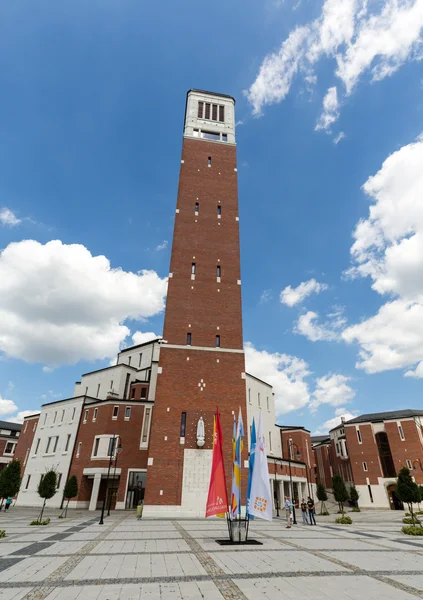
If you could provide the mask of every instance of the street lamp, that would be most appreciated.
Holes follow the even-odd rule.
[[[107,493],[110,471],[115,447],[115,443],[118,437],[118,436],[114,435],[113,436],[110,440],[109,444],[110,452],[110,456],[108,469],[106,483],[106,488],[103,500],[101,515],[100,519],[99,524],[103,525],[104,523],[104,514],[106,502]]]
[[[298,460],[301,456],[301,455],[296,444],[293,444],[292,439],[288,439],[288,454],[289,470],[290,480],[291,498],[293,510],[293,524],[297,524],[296,518],[295,507],[293,488],[292,474],[291,465],[291,455],[293,447],[294,445],[297,449],[296,457]]]
[[[116,475],[116,471],[118,456],[121,452],[122,450],[122,446],[119,440],[119,444],[115,452],[115,460],[113,478],[113,486],[114,486],[115,482]],[[110,516],[110,512],[112,499],[112,494],[110,494],[108,509],[107,516]],[[116,500],[117,498],[117,490],[116,492]],[[119,485],[116,489],[118,490]],[[113,487],[113,488],[113,492],[115,488]]]
[[[274,457],[274,476],[275,474],[274,481],[274,496],[276,507],[276,517],[279,517],[279,502],[277,490],[277,479],[276,464],[276,460]]]

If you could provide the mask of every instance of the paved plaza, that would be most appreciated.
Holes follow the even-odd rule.
[[[283,519],[271,522],[255,521],[250,526],[251,537],[263,542],[261,546],[223,547],[214,541],[227,535],[226,523],[219,520],[137,520],[134,513],[113,513],[102,526],[98,524],[98,514],[70,511],[67,520],[57,518],[59,513],[46,510],[52,521],[47,527],[30,527],[29,522],[37,515],[37,510],[13,508],[9,513],[0,512],[0,529],[6,529],[7,538],[0,540],[0,599],[98,600],[198,600],[247,600],[305,599],[320,600],[344,599],[361,600],[423,598],[423,540],[405,536],[400,533],[402,513],[376,511],[353,514],[353,526],[339,526],[334,523],[335,515],[320,519],[316,527],[298,525],[286,530]]]

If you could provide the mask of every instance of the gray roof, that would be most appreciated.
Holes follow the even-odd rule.
[[[323,435],[311,436],[311,440],[312,444],[317,444],[323,442],[327,440],[330,440],[330,437],[328,433],[327,435]]]
[[[417,416],[423,417],[423,410],[403,409],[404,410],[393,411],[389,411],[377,413],[371,413],[362,415],[350,420],[346,421],[346,425],[358,423],[371,422],[379,422],[404,418],[411,418]]]
[[[23,424],[14,423],[1,420],[0,421],[0,429],[14,431],[21,431],[22,425]]]

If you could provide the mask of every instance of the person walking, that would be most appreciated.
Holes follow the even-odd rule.
[[[309,517],[310,521],[310,525],[316,525],[315,514],[315,506],[314,502],[311,497],[308,497],[307,505],[308,509]]]
[[[286,517],[287,523],[286,528],[291,528],[292,516],[292,503],[290,498],[289,497],[285,497],[285,501],[284,508],[286,513]]]
[[[8,496],[5,503],[5,511],[7,511],[8,510],[10,505],[12,502],[12,498],[9,496]]]
[[[310,524],[308,523],[307,514],[307,509],[308,507],[306,502],[304,498],[303,498],[301,502],[301,507],[303,522],[303,524]]]

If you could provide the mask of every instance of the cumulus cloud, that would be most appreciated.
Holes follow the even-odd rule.
[[[314,412],[320,404],[328,404],[332,406],[340,406],[352,400],[355,396],[355,392],[349,384],[352,378],[339,374],[329,374],[316,379],[316,387],[312,395],[312,400],[310,403],[310,409]]]
[[[5,207],[0,209],[0,224],[7,226],[11,226],[12,227],[18,225],[22,220],[17,218],[15,214],[8,208]]]
[[[260,304],[264,304],[268,302],[272,299],[272,292],[270,289],[266,289],[261,293],[259,302]]]
[[[376,292],[383,296],[390,296],[389,301],[382,305],[375,315],[345,329],[342,335],[347,342],[357,342],[360,346],[359,359],[356,366],[371,374],[392,369],[407,368],[406,376],[423,377],[423,371],[423,273],[423,135],[415,141],[403,147],[389,156],[384,162],[380,170],[366,181],[363,188],[371,203],[368,218],[360,220],[354,231],[354,242],[351,249],[352,266],[347,273],[350,277],[369,277]]]
[[[24,411],[20,411],[14,416],[10,418],[7,418],[7,421],[20,424],[23,423],[25,417],[30,416],[37,413],[37,411],[33,410],[26,410]]]
[[[13,413],[18,410],[18,408],[15,403],[11,400],[4,399],[0,394],[0,417]]]
[[[296,288],[292,288],[290,285],[286,287],[282,291],[280,295],[280,302],[288,306],[292,307],[297,304],[301,303],[302,301],[313,293],[317,294],[327,289],[329,287],[325,284],[318,283],[314,278],[304,282],[300,283]]]
[[[276,416],[307,406],[310,399],[310,394],[308,384],[306,380],[310,373],[307,363],[300,358],[286,354],[274,353],[270,353],[265,350],[257,350],[251,343],[247,342],[245,348],[246,367],[248,372],[272,385],[275,396]]]
[[[265,56],[255,80],[246,93],[255,115],[261,114],[264,106],[283,101],[289,91],[295,76],[299,74],[305,78],[314,77],[314,68],[321,59],[335,59],[336,65],[334,75],[342,82],[346,95],[350,94],[362,76],[368,72],[374,82],[391,75],[407,61],[421,58],[419,52],[422,43],[423,7],[421,0],[383,0],[371,4],[366,0],[325,0],[320,14],[314,21],[293,29],[282,43],[278,51]]]
[[[313,435],[323,435],[327,433],[332,429],[336,427],[341,424],[343,419],[347,421],[354,418],[358,414],[355,412],[349,412],[344,408],[340,408],[335,411],[335,417],[332,418],[323,423],[318,429],[318,430],[313,433]]]
[[[155,249],[156,251],[160,251],[166,249],[168,246],[168,241],[166,240],[164,240],[161,244],[157,245]]]
[[[325,322],[321,323],[318,322],[319,314],[313,311],[310,311],[300,316],[294,327],[294,332],[306,337],[311,341],[336,341],[341,339],[341,331],[347,322],[343,314],[343,309],[336,309],[334,313],[329,313]]]
[[[336,86],[332,86],[334,87],[329,88],[324,98],[323,103],[323,110],[318,121],[316,125],[315,130],[321,130],[321,129],[330,131],[330,129],[334,122],[338,119],[339,115],[339,104],[337,94],[337,90]]]
[[[132,336],[132,340],[134,345],[137,345],[145,343],[154,339],[161,338],[161,336],[159,336],[153,332],[146,332],[136,331]]]
[[[58,240],[52,241],[44,245],[31,239],[6,246],[0,255],[0,350],[4,355],[32,362],[45,362],[49,367],[60,364],[73,364],[80,360],[93,360],[112,357],[130,332],[129,328],[123,324],[126,319],[143,321],[163,310],[167,284],[166,279],[161,279],[154,271],[126,272],[118,268],[112,268],[106,256],[94,256],[82,245],[67,245]]]

